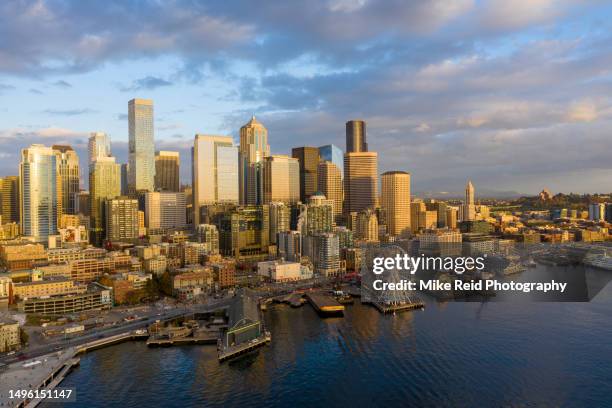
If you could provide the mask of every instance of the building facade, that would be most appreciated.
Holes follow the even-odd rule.
[[[265,158],[264,165],[264,204],[275,202],[283,202],[287,204],[296,204],[300,199],[299,163],[298,159],[293,158],[283,155],[273,155]]]
[[[403,236],[410,232],[410,204],[411,200],[410,195],[410,174],[402,171],[390,171],[382,174],[381,179],[382,190],[381,201],[381,207],[385,210],[387,221],[387,231],[390,235],[397,236]]]
[[[359,152],[357,153],[346,153],[344,157],[344,203],[343,210],[345,214],[362,211],[369,208],[376,208],[378,195],[378,159],[377,152]]]
[[[180,192],[180,156],[179,152],[173,151],[158,151],[155,156],[155,190],[159,191]]]
[[[154,126],[154,116],[153,101],[148,99],[132,99],[128,103],[129,145],[129,159],[128,182],[130,193],[133,194],[139,191],[154,191],[155,167]]]
[[[365,121],[361,120],[351,120],[346,122],[346,153],[364,152],[368,152],[368,147],[366,137],[366,125]]]
[[[320,158],[319,153],[319,149],[315,147],[305,147],[292,148],[292,157],[298,159],[299,165],[300,200],[304,202],[317,191],[318,176],[317,175]]]
[[[239,151],[240,155],[239,172],[239,200],[240,204],[258,205],[263,203],[263,162],[264,158],[270,155],[270,147],[268,143],[268,130],[253,116],[249,122],[240,128],[240,144]]]

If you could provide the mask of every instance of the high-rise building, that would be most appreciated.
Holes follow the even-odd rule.
[[[121,195],[120,186],[120,165],[116,163],[114,157],[98,157],[94,162],[90,164],[89,172],[90,204],[90,240],[96,245],[100,246],[105,235],[105,201],[117,197]]]
[[[163,232],[172,229],[181,229],[186,226],[185,193],[181,192],[157,191],[159,192],[146,192],[144,195],[145,226],[150,233]]]
[[[465,194],[465,201],[463,206],[462,217],[462,221],[474,221],[476,217],[476,213],[474,195],[475,197],[475,189],[470,179],[466,185]]]
[[[199,243],[205,243],[209,244],[211,254],[219,254],[219,234],[218,230],[215,225],[209,224],[200,224],[196,226],[196,233],[197,239]]]
[[[57,160],[54,151],[49,147],[37,144],[21,150],[20,177],[20,214],[21,234],[32,237],[38,242],[46,242],[49,236],[57,233],[58,211],[58,189]]]
[[[270,217],[269,215],[270,231],[270,244],[277,244],[277,234],[281,232],[288,231],[290,230],[290,226],[291,210],[289,206],[283,202],[270,202],[269,205]]]
[[[253,116],[249,122],[240,128],[240,145],[239,150],[240,154],[239,173],[239,202],[242,204],[250,204],[254,205],[263,203],[263,169],[262,167],[264,158],[270,155],[270,147],[268,143],[268,133],[266,128]]]
[[[271,202],[278,201],[290,204],[296,204],[300,199],[299,166],[298,159],[292,158],[285,155],[273,155],[265,158],[264,165],[264,203],[267,204]]]
[[[303,253],[310,258],[313,263],[316,272],[326,277],[339,275],[340,271],[340,257],[339,240],[338,236],[332,233],[321,233],[311,236],[303,237]]]
[[[239,182],[238,149],[234,144],[231,136],[202,135],[196,134],[194,142],[194,146],[192,150],[192,175],[193,197],[194,225],[199,225],[201,218],[200,207],[211,204],[222,203],[232,203],[237,204],[239,200]]]
[[[304,204],[300,205],[300,214],[297,227],[300,233],[304,236],[325,232],[331,232],[333,228],[333,200],[327,200],[325,196],[317,194],[310,197],[308,204]]]
[[[132,242],[139,238],[139,221],[138,200],[123,196],[105,200],[106,230],[106,239],[111,242],[123,241],[126,242]]]
[[[605,220],[606,208],[606,204],[604,203],[591,203],[588,207],[588,214],[589,220],[596,221],[603,221]]]
[[[212,218],[212,223],[219,229],[219,239],[220,253],[225,256],[232,256],[239,260],[262,260],[268,256],[269,242],[269,209],[267,205],[259,206],[238,206],[215,214]]]
[[[158,151],[155,156],[155,190],[159,191],[180,192],[180,171],[179,173],[180,165],[180,157],[179,152],[173,151]]]
[[[377,159],[378,157],[376,152],[360,152],[356,153],[346,153],[344,157],[344,203],[343,210],[346,215],[352,212],[359,212],[371,208],[375,208],[377,204],[378,192],[378,185],[377,176],[378,172]]]
[[[342,149],[335,145],[332,144],[319,147],[319,155],[321,161],[327,161],[331,162],[337,166],[341,173],[341,177],[344,178],[343,167],[343,157],[344,155]]]
[[[77,205],[75,201],[75,193],[80,192],[80,174],[79,157],[72,147],[67,145],[53,145],[52,148],[56,155],[56,161],[58,168],[58,176],[60,177],[61,191],[60,197],[58,197],[58,201],[61,202],[62,212],[66,214],[76,214],[76,209]]]
[[[309,197],[314,194],[317,190],[318,176],[317,178],[318,165],[320,160],[319,153],[319,149],[315,147],[298,147],[292,149],[292,157],[299,160],[299,171],[300,193],[300,201],[306,202]]]
[[[357,217],[355,233],[355,237],[360,240],[368,242],[379,242],[378,233],[378,221],[375,213],[372,209],[368,209],[358,213]]]
[[[2,223],[19,223],[20,219],[19,176],[7,176],[1,179],[0,202],[0,211]]]
[[[368,152],[368,147],[366,137],[366,125],[365,121],[361,120],[351,120],[346,122],[346,153],[363,152]]]
[[[385,212],[386,218],[387,231],[390,235],[397,236],[402,236],[410,232],[410,174],[402,171],[390,171],[382,174],[381,181],[382,188],[381,205]]]
[[[128,182],[130,193],[134,194],[138,191],[154,191],[155,166],[155,162],[153,106],[153,101],[148,99],[132,99],[128,103],[129,141],[129,165]]]
[[[100,132],[91,132],[88,141],[88,163],[94,162],[97,158],[102,157],[111,157],[111,146],[110,137],[106,133]]]
[[[338,166],[333,162],[325,160],[320,162],[318,168],[318,186],[317,190],[324,195],[327,199],[332,201],[333,205],[334,223],[338,224],[341,223],[343,200],[344,196],[343,194],[342,175]]]
[[[300,262],[301,258],[302,250],[302,238],[301,234],[297,231],[285,231],[279,233],[277,237],[278,258],[281,258],[287,261],[294,262]]]

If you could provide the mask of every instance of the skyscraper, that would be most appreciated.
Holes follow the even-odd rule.
[[[341,177],[344,178],[343,165],[343,153],[342,149],[335,145],[332,144],[319,147],[319,155],[321,161],[329,161],[337,166],[341,173]]]
[[[90,238],[95,245],[100,245],[105,235],[105,201],[117,197],[121,195],[120,165],[116,163],[114,157],[98,157],[94,162],[90,164],[89,172],[90,204],[90,225],[91,229]]]
[[[239,182],[238,149],[234,144],[231,136],[202,135],[196,134],[194,142],[194,146],[192,150],[192,173],[194,225],[200,224],[200,206],[218,203],[239,203]]]
[[[129,176],[129,163],[122,163],[121,165],[120,163],[121,181],[121,195],[126,197],[129,193],[129,185],[128,180]]]
[[[471,180],[469,180],[466,186],[465,193],[465,202],[463,206],[463,212],[462,221],[471,221],[475,220],[476,216],[475,202],[474,198],[475,190]]]
[[[132,242],[139,237],[139,221],[138,200],[123,196],[105,200],[106,228],[106,239],[111,242],[121,241]]]
[[[359,212],[369,208],[374,209],[377,203],[378,190],[377,173],[378,175],[377,162],[377,152],[358,152],[356,153],[346,153],[344,157],[344,203],[343,210],[346,215],[352,212]]]
[[[155,189],[159,191],[179,192],[180,190],[179,174],[180,164],[180,157],[179,152],[173,151],[157,151],[155,158]]]
[[[300,199],[304,204],[309,197],[317,191],[317,184],[318,180],[317,175],[317,171],[320,158],[319,157],[319,149],[315,147],[298,147],[292,149],[292,157],[299,160],[300,182]]]
[[[110,137],[106,133],[102,132],[91,132],[88,141],[88,162],[91,163],[99,157],[107,157],[111,156],[111,146]]]
[[[249,122],[240,128],[240,146],[239,183],[240,187],[239,194],[239,200],[241,204],[261,204],[263,201],[263,162],[264,158],[270,155],[270,147],[268,143],[268,133],[266,128],[253,116]]]
[[[298,223],[298,231],[304,236],[313,235],[317,233],[330,232],[333,230],[333,202],[322,195],[317,194],[310,197],[308,204],[300,204],[300,213]]]
[[[333,202],[333,208],[334,222],[337,224],[341,222],[343,198],[343,191],[341,171],[332,161],[320,161],[318,168],[318,186],[317,190],[330,200]]]
[[[37,144],[21,150],[20,177],[20,207],[21,233],[26,236],[32,236],[36,242],[45,242],[49,235],[57,234],[58,208],[58,197],[57,193],[58,181],[56,156],[52,148]]]
[[[56,155],[56,161],[58,168],[58,176],[60,177],[61,189],[61,195],[58,189],[58,200],[61,204],[62,212],[66,214],[76,214],[76,198],[75,193],[80,192],[80,169],[78,156],[71,146],[63,145],[53,145],[52,148]]]
[[[351,120],[346,123],[346,153],[361,152],[368,152],[368,147],[366,137],[366,125],[365,121],[361,120]]]
[[[410,174],[402,171],[390,171],[382,174],[381,180],[382,188],[381,204],[386,213],[387,221],[387,232],[391,235],[396,236],[400,236],[404,235],[410,231],[410,215],[411,211],[410,204]]]
[[[264,203],[267,204],[271,202],[278,201],[290,204],[294,204],[298,202],[300,198],[299,167],[299,163],[297,159],[289,157],[285,155],[273,155],[265,158],[263,176],[264,184]]]
[[[186,227],[186,210],[185,193],[181,192],[176,192],[161,191],[157,192],[147,192],[144,197],[145,209],[145,225],[148,230],[153,233],[160,232],[164,232],[170,229],[180,229]]]
[[[139,191],[154,191],[155,163],[154,135],[153,118],[153,101],[146,99],[132,99],[128,103],[129,139],[129,165],[128,182],[130,193],[133,194]]]
[[[281,232],[288,231],[290,230],[290,225],[291,211],[290,207],[286,204],[282,202],[269,202],[269,207],[270,215],[269,213],[270,235],[270,244],[277,244],[277,234]]]
[[[1,202],[0,213],[2,217],[2,223],[19,223],[20,219],[19,176],[7,176],[2,178],[1,189]]]

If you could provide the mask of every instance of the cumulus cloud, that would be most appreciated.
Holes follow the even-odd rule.
[[[126,92],[130,91],[151,90],[162,87],[172,86],[172,82],[166,80],[158,77],[151,76],[147,76],[136,80],[132,82],[131,86],[124,86],[120,87],[121,91]]]

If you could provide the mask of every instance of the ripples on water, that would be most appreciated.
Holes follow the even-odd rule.
[[[393,406],[612,406],[612,287],[607,287],[592,303],[437,303],[431,300],[424,311],[402,313],[395,316],[382,316],[373,308],[356,304],[348,307],[344,318],[320,319],[309,305],[295,309],[280,305],[272,307],[266,312],[266,321],[273,334],[273,343],[255,353],[230,363],[218,364],[215,346],[191,346],[149,350],[142,342],[126,343],[89,354],[81,358],[81,366],[66,379],[62,386],[77,388],[77,403],[67,407],[147,406],[151,407],[252,406],[345,406],[352,407]]]

